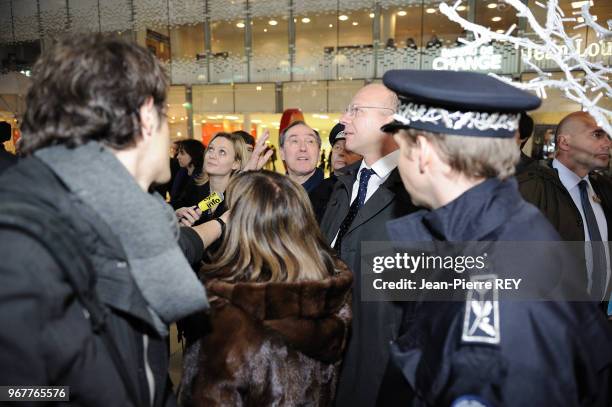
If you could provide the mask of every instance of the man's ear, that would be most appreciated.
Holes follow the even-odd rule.
[[[152,135],[158,120],[156,116],[157,112],[154,105],[152,97],[148,97],[143,104],[139,107],[139,113],[141,125],[141,133],[143,138],[146,139]]]
[[[429,169],[432,162],[434,152],[431,144],[423,135],[418,135],[416,140],[416,144],[415,148],[417,156],[418,162],[419,172],[422,174]]]
[[[284,161],[285,161],[285,156],[284,152],[283,147],[281,147],[278,149],[280,156],[281,160]]]
[[[562,151],[568,151],[570,148],[570,136],[564,133],[562,134],[557,135],[557,145],[558,143],[557,149],[561,150]]]

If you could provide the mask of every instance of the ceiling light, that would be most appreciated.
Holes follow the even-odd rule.
[[[261,85],[257,85],[256,87],[256,91],[261,91],[262,90],[262,86]]]
[[[267,23],[272,26],[275,26],[279,23],[275,20],[271,20]]]
[[[329,116],[327,115],[319,115],[319,118],[322,119],[329,119]]]
[[[502,18],[498,16],[496,16],[491,19],[493,22],[497,22],[502,20]]]
[[[345,15],[341,15],[337,18],[341,21],[345,21],[348,20],[349,17]]]
[[[370,18],[374,18],[375,16],[375,14],[374,13],[370,13],[369,16]]]
[[[352,23],[353,26],[357,26],[358,24],[359,23],[355,21],[353,22]]]
[[[577,20],[577,22],[582,23],[584,22],[584,18],[582,17],[578,17]],[[593,15],[592,18],[593,21],[597,21],[597,16],[595,15]]]
[[[182,134],[179,130],[176,134],[178,137],[182,136]]]
[[[265,32],[268,32],[268,29],[266,28],[265,27],[263,31]]]
[[[208,119],[213,119],[213,120],[218,118],[215,116],[207,116]]]
[[[505,33],[505,31],[501,29],[497,30],[496,29],[496,33],[503,34]]]
[[[329,28],[333,28],[333,24],[329,24]]]
[[[257,119],[252,119],[251,122],[252,123],[258,124],[261,123],[261,120]]]
[[[244,28],[245,26],[246,25],[242,22],[240,22],[235,25],[239,28]]]
[[[264,124],[262,124],[261,127],[263,128],[267,128],[268,126]]]
[[[397,15],[400,16],[406,16],[407,12],[403,10],[399,10],[401,11],[398,11]]]
[[[238,116],[234,116],[229,115],[225,116],[225,119],[230,120],[238,120],[239,118]]]
[[[489,3],[487,6],[487,8],[492,9],[497,8],[498,4],[497,6],[497,3]]]
[[[466,6],[462,5],[456,8],[458,9],[456,10],[460,11],[464,11],[468,8]]]
[[[201,120],[202,125],[203,124],[206,123],[206,120]]]
[[[305,17],[301,19],[302,23],[305,23],[306,24],[310,22],[311,21],[310,18],[306,17]]]
[[[585,4],[589,4],[591,6],[595,5],[594,4],[592,0],[590,1],[577,1],[571,2],[571,7],[574,8],[583,8],[581,7]]]
[[[437,11],[433,8],[427,8],[426,11],[426,13],[431,14],[435,13]]]

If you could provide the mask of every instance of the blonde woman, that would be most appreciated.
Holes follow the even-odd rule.
[[[203,332],[200,338],[189,344],[185,355],[181,398],[183,405],[210,406],[256,405],[263,406],[330,405],[333,401],[338,370],[347,338],[351,318],[350,301],[351,273],[329,248],[320,232],[307,196],[302,187],[285,176],[267,171],[241,173],[232,180],[227,192],[227,202],[231,213],[221,247],[211,263],[202,267],[200,274],[211,300],[211,310],[202,323]]]
[[[200,176],[196,178],[185,188],[185,192],[178,204],[177,216],[180,218],[185,216],[186,208],[191,208],[195,206],[202,200],[215,192],[224,194],[232,176],[243,169],[247,160],[247,153],[246,144],[241,136],[228,133],[220,132],[215,135],[204,152],[204,158],[203,169]],[[193,225],[198,225],[222,215],[227,209],[224,200],[220,204],[201,214]]]

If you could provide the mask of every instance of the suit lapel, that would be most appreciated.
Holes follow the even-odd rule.
[[[352,231],[369,220],[374,217],[394,200],[398,191],[397,188],[403,188],[397,167],[390,173],[388,178],[376,191],[359,211],[351,226],[347,232],[347,236]]]
[[[327,241],[331,244],[348,212],[350,205],[350,200],[352,192],[352,188],[355,181],[357,172],[362,161],[358,161],[358,162],[342,169],[340,174],[337,175],[338,180],[335,185],[330,202],[327,209],[333,208],[334,213],[326,213],[322,222],[323,225],[327,219],[327,217],[331,217],[330,221],[330,226],[326,228],[326,235]],[[339,203],[347,203],[341,205]]]

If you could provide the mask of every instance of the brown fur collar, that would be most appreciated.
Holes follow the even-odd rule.
[[[323,280],[288,283],[257,283],[245,282],[233,283],[216,280],[209,281],[206,285],[209,296],[217,296],[221,303],[230,303],[264,325],[264,327],[277,333],[291,346],[310,357],[327,362],[334,362],[341,358],[348,333],[348,327],[345,321],[350,319],[350,315],[340,315],[350,311],[350,291],[353,278],[352,273],[344,263],[337,261],[336,274]]]

